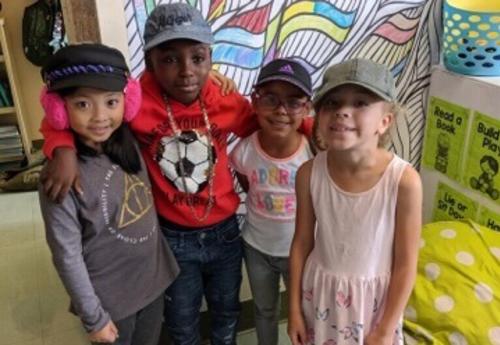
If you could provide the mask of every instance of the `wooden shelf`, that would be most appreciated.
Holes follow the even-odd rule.
[[[15,114],[16,110],[14,107],[0,107],[0,115],[9,114]]]
[[[0,107],[0,125],[15,125],[17,126],[25,155],[29,162],[31,159],[31,152],[32,144],[28,136],[24,118],[24,110],[22,105],[19,84],[13,62],[13,58],[8,42],[3,18],[0,18],[0,67],[3,78],[5,75],[10,88],[13,106],[9,107]],[[13,162],[17,160],[16,157],[12,157]]]

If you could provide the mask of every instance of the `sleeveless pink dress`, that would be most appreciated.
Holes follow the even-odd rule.
[[[396,205],[399,181],[408,163],[395,155],[377,184],[367,191],[359,193],[346,192],[339,188],[331,178],[327,169],[326,152],[322,152],[314,158],[310,184],[313,205],[317,220],[315,239],[315,245],[306,262],[302,284],[302,305],[308,333],[308,345],[363,345],[364,338],[382,317],[389,282],[392,263]],[[401,326],[400,325],[394,336],[394,344],[403,345]]]

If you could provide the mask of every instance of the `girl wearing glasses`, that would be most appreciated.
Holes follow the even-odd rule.
[[[231,160],[244,190],[248,193],[246,201],[247,212],[243,232],[245,261],[255,305],[255,319],[259,345],[278,345],[279,293],[281,276],[288,285],[288,259],[290,247],[294,232],[296,204],[295,197],[295,176],[300,165],[314,156],[311,147],[305,135],[298,131],[302,124],[304,117],[308,116],[312,108],[310,99],[312,92],[311,81],[308,71],[296,61],[285,59],[276,59],[263,67],[258,77],[252,99],[260,129],[251,136],[240,141],[231,154]]]

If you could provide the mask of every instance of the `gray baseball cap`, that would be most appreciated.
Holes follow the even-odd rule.
[[[394,79],[388,67],[370,60],[357,58],[345,61],[334,65],[328,68],[324,74],[323,81],[314,98],[313,102],[315,106],[318,106],[324,96],[336,87],[347,84],[353,84],[361,86],[371,91],[383,99],[387,101],[391,102],[396,100],[396,91]]]
[[[171,40],[180,39],[188,39],[208,44],[213,44],[214,40],[210,25],[208,23],[197,9],[185,3],[174,3],[168,4],[158,5],[151,13],[148,17],[145,25],[144,38],[144,52],[158,45]]]

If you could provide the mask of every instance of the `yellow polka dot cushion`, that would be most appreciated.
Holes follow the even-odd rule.
[[[420,344],[445,345],[500,345],[500,233],[481,226],[471,221],[432,223],[425,225],[422,231],[422,235],[416,283],[404,314],[405,319],[404,324],[408,345]]]

